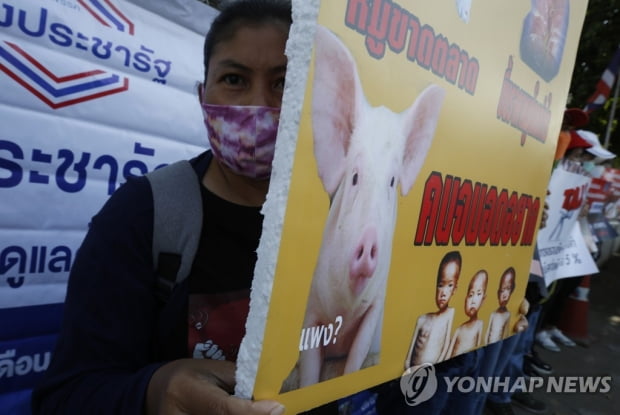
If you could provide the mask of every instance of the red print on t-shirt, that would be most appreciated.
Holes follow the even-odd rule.
[[[245,332],[245,324],[249,310],[249,291],[245,290],[241,292],[218,294],[190,294],[188,316],[188,351],[190,356],[194,358],[205,358],[234,361],[236,360],[240,344]]]

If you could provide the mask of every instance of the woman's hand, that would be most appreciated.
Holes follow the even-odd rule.
[[[235,380],[235,364],[231,362],[206,359],[181,359],[166,364],[159,368],[153,375],[148,386],[146,407],[148,415],[162,414],[171,415],[183,414],[210,415],[279,415],[284,414],[284,406],[274,401],[252,401],[231,396],[234,390]]]
[[[514,330],[515,333],[520,333],[524,331],[528,328],[529,324],[528,320],[527,320],[526,316],[529,310],[529,302],[524,298],[521,304],[520,303],[518,318],[517,322],[515,323]]]

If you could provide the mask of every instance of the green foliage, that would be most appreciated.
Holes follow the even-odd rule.
[[[568,106],[573,107],[583,108],[587,100],[594,92],[597,83],[620,44],[620,0],[589,0],[587,12],[578,49],[574,72],[571,84]],[[611,95],[612,95],[604,107],[592,113],[590,123],[585,128],[598,134],[602,145],[604,142],[612,105],[613,89]],[[617,102],[615,115],[612,121],[612,133],[609,140],[609,150],[620,155],[620,128],[618,121],[620,114],[620,102]],[[616,159],[614,164],[620,167],[620,160]]]

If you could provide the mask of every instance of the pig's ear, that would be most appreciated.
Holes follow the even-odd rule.
[[[318,25],[315,40],[315,64],[313,90],[312,111],[314,146],[314,151],[318,166],[319,175],[328,194],[333,195],[344,174],[345,166],[344,160],[348,150],[359,107],[359,100],[363,98],[354,60],[350,53],[338,38],[326,28]]]
[[[413,184],[423,164],[433,139],[439,117],[440,111],[445,95],[444,89],[436,85],[431,85],[424,90],[409,109],[404,112],[404,131],[406,138],[400,176],[401,192],[403,196],[407,195]]]

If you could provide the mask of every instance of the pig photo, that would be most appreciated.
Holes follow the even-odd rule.
[[[320,178],[330,204],[308,299],[300,342],[300,355],[296,365],[282,386],[282,393],[356,371],[378,363],[385,296],[397,210],[397,186],[404,197],[410,191],[422,166],[433,139],[445,93],[441,87],[432,85],[423,90],[409,108],[398,114],[384,106],[372,107],[366,99],[353,57],[344,44],[328,29],[318,26],[316,36],[312,107],[312,120],[314,151]]]

